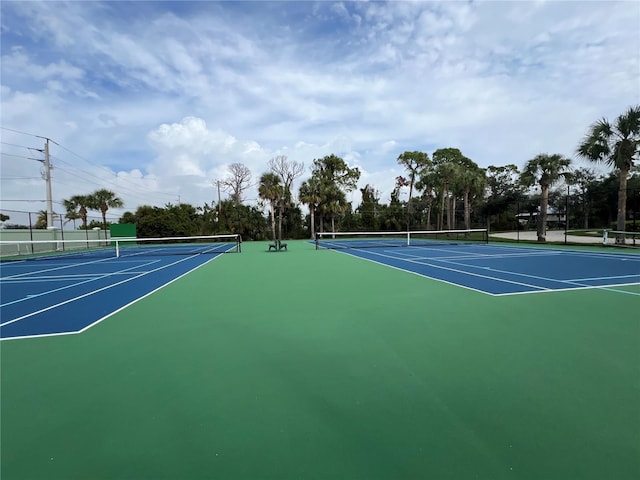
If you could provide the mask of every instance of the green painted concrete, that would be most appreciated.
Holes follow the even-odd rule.
[[[495,298],[330,251],[316,251],[305,242],[288,242],[289,252],[266,252],[268,242],[243,244],[243,254],[226,254],[80,335],[1,342],[1,479],[537,479],[640,479],[640,297],[600,289]],[[626,289],[639,293],[638,285]]]

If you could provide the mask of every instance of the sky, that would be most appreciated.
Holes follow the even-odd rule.
[[[584,1],[297,2],[293,1],[165,2],[17,2],[2,0],[1,8],[1,177],[0,208],[4,211],[37,211],[45,209],[46,188],[41,172],[45,136],[50,139],[54,212],[65,213],[61,200],[107,187],[123,200],[126,207],[108,212],[111,220],[142,205],[162,206],[182,202],[198,206],[217,201],[216,180],[225,180],[231,163],[241,163],[251,169],[254,186],[271,158],[281,155],[306,166],[296,185],[309,176],[313,160],[334,153],[362,172],[358,188],[370,184],[380,191],[381,201],[387,203],[396,177],[405,173],[396,158],[405,151],[433,152],[439,148],[456,147],[480,166],[515,164],[520,168],[539,153],[559,153],[575,159],[575,166],[591,166],[577,159],[574,151],[592,123],[604,117],[612,120],[640,99],[640,2]],[[257,204],[256,186],[245,192],[246,204]],[[361,198],[357,190],[347,196],[356,206]]]

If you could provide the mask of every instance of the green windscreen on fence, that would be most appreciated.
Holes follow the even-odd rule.
[[[110,224],[110,237],[113,238],[119,237],[136,238],[136,224]]]

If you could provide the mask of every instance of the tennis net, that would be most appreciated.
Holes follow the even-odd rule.
[[[187,237],[135,238],[122,238],[75,240],[67,240],[57,239],[53,240],[15,241],[0,241],[0,257],[1,261],[14,260],[24,260],[50,258],[100,258],[142,256],[149,255],[159,256],[170,255],[187,255],[241,252],[241,238],[239,234],[229,234],[227,235],[193,236]]]
[[[603,232],[602,242],[604,246],[609,245],[640,247],[640,232],[622,231],[606,230],[606,228]]]
[[[116,239],[116,244],[117,256],[122,257],[144,255],[184,255],[230,253],[240,253],[242,240],[240,234],[228,234],[224,235],[195,236],[187,237],[170,237],[148,238],[124,239]]]
[[[371,248],[410,247],[423,247],[445,245],[455,245],[488,243],[488,229],[471,229],[465,230],[417,231],[393,232],[316,232],[315,241],[316,249],[348,249]]]

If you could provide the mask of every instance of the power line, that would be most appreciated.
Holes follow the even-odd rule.
[[[74,172],[57,166],[57,169],[82,180],[95,185],[100,186],[106,183],[114,186],[120,191],[124,190],[125,194],[147,201],[149,196],[139,191],[144,190],[154,197],[160,202],[165,202],[169,199],[175,199],[176,193],[170,194],[156,191],[144,185],[119,176],[111,169],[103,165],[98,164],[62,145],[46,137],[23,131],[6,127],[0,127],[0,129],[47,140],[64,150],[87,163],[101,169],[118,180],[118,184],[111,181],[75,167],[69,162],[57,156],[49,156],[53,159],[74,168]],[[41,162],[44,162],[44,160],[0,152],[3,155],[8,156]],[[40,149],[5,142],[1,142],[2,144],[32,150],[43,151]],[[78,175],[76,171],[80,171],[88,176],[99,180],[99,182],[94,181],[82,176]],[[131,185],[131,188],[121,184],[126,183]],[[59,183],[66,184],[65,182],[58,179]]]
[[[105,183],[115,186],[118,190],[122,191],[131,196],[144,200],[148,200],[148,197],[141,193],[127,187],[124,187],[115,183],[93,175],[83,170],[76,169],[73,171],[61,167],[57,167],[57,170],[64,172],[69,175],[80,179],[84,181],[98,186],[102,186]],[[100,183],[81,175],[76,174],[79,171],[89,176],[100,180]],[[56,182],[65,184],[66,182],[58,177]],[[175,198],[175,195],[163,194],[171,198]]]
[[[125,178],[119,177],[110,169],[102,165],[97,164],[86,158],[61,145],[58,144],[59,147],[75,156],[84,161],[90,164],[106,171],[120,180],[129,183],[133,185],[137,188],[142,188],[146,190],[153,191],[146,187],[135,183]],[[154,194],[162,195],[173,198],[176,195],[169,194],[165,194],[161,192],[155,192],[154,190]]]
[[[94,162],[64,146],[46,137],[18,130],[5,127],[0,127],[1,129],[38,138],[47,139],[62,149],[82,160],[105,171],[111,175],[116,177],[122,182],[128,183],[138,190],[141,189],[151,192],[155,195],[174,199],[176,194],[166,194],[162,192],[154,191],[143,185],[138,184],[125,178],[119,177],[110,169]],[[41,161],[41,160],[10,154],[1,153],[5,155],[32,160]],[[61,161],[69,166],[73,166],[71,163],[67,162],[56,156],[51,156],[51,158]],[[1,142],[8,145],[30,149],[31,147]],[[85,171],[87,175],[100,179],[104,183],[106,180]],[[120,189],[125,188],[121,184],[117,184],[107,181],[107,183],[116,186]],[[91,182],[97,185],[100,185],[100,183]],[[133,192],[134,190],[129,189],[129,192]],[[131,195],[135,195],[135,193],[131,193]]]
[[[19,158],[36,161],[41,162],[44,160],[32,158],[19,155],[11,154],[3,152],[0,152],[0,155],[12,157]]]
[[[0,179],[1,180],[32,180],[36,179],[41,180],[41,177],[18,177],[6,176],[2,176]]]
[[[34,147],[30,147],[22,145],[12,144],[13,143],[4,142],[0,141],[0,144],[16,147],[23,148],[31,150],[33,149],[37,150],[41,150]]]
[[[34,134],[17,130],[5,127],[0,127],[0,129],[10,131],[16,133],[32,136],[38,138],[46,138]]]

